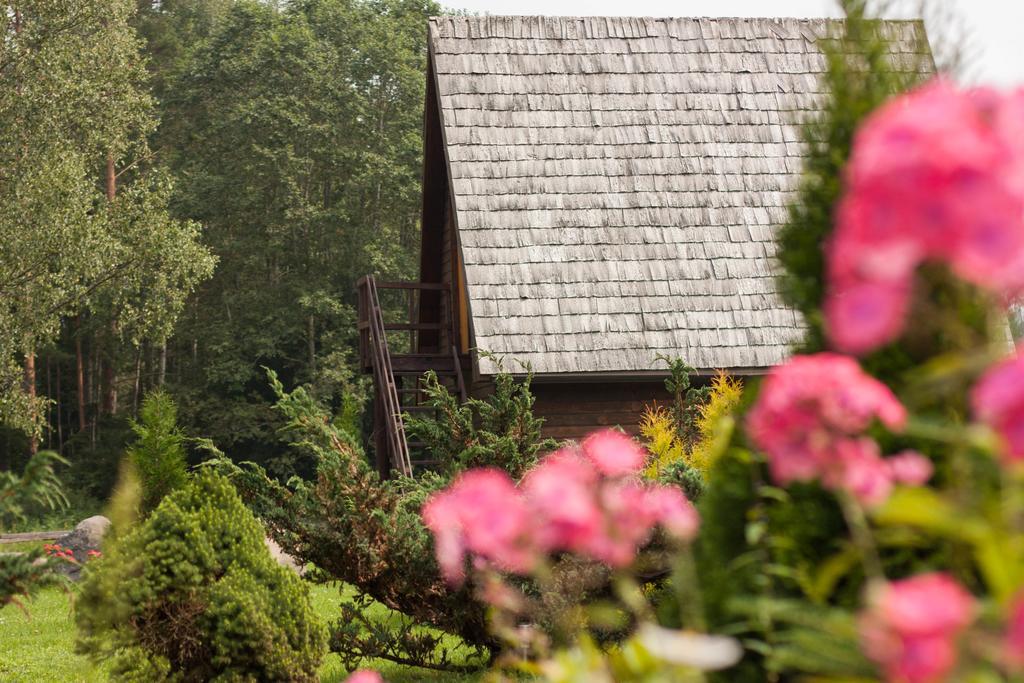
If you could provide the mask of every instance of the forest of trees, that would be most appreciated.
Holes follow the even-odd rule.
[[[72,487],[101,498],[109,491],[143,395],[161,386],[177,401],[184,433],[208,439],[234,459],[258,461],[280,476],[296,468],[281,436],[265,369],[274,370],[287,385],[304,384],[325,404],[337,406],[362,390],[354,365],[354,281],[368,271],[394,278],[414,276],[417,251],[427,17],[440,11],[430,0],[27,0],[7,2],[0,23],[0,168],[0,292],[0,469],[18,468],[35,449],[56,449],[70,462]]]

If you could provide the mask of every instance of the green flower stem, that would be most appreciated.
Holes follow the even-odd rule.
[[[839,491],[838,498],[843,515],[851,534],[852,540],[859,553],[865,572],[869,579],[873,581],[884,581],[885,577],[875,541],[863,509],[859,503],[848,493],[844,491]]]
[[[672,578],[674,589],[679,606],[683,627],[702,632],[707,632],[707,625],[704,616],[704,611],[695,559],[690,545],[686,544],[674,555]]]

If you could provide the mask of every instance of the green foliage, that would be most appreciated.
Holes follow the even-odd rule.
[[[61,483],[55,472],[55,466],[67,463],[58,454],[48,451],[41,451],[30,459],[21,475],[7,471],[0,471],[0,530],[17,521],[24,519],[26,506],[34,504],[53,510],[67,505],[67,500],[64,494]]]
[[[158,390],[147,395],[142,404],[139,422],[133,422],[132,427],[137,439],[128,449],[127,455],[132,461],[139,476],[142,489],[141,505],[143,513],[147,514],[156,508],[166,495],[184,486],[187,481],[187,469],[184,444],[185,437],[177,426],[177,412],[174,402],[168,394]]]
[[[678,439],[689,449],[699,437],[697,423],[701,408],[707,400],[710,391],[709,387],[692,387],[692,378],[697,371],[681,358],[672,358],[658,354],[657,360],[665,362],[669,370],[669,376],[665,381],[665,387],[673,397],[671,412]]]
[[[423,390],[426,396],[424,404],[435,408],[438,417],[407,416],[404,421],[409,439],[423,441],[426,449],[449,476],[473,467],[498,467],[518,478],[535,463],[540,455],[555,448],[556,442],[541,436],[543,420],[533,416],[532,410],[535,399],[530,389],[531,374],[520,380],[503,371],[494,377],[494,392],[484,399],[470,398],[462,404],[440,383],[434,371],[428,371],[423,380]]]
[[[26,390],[17,365],[58,338],[63,318],[89,311],[106,331],[105,351],[111,351],[126,339],[136,344],[145,336],[166,336],[188,293],[212,271],[213,259],[198,243],[198,224],[170,219],[166,206],[172,189],[170,179],[149,167],[146,137],[154,128],[153,101],[144,88],[145,75],[136,37],[129,23],[135,3],[130,0],[86,0],[74,3],[33,0],[6,4],[0,18],[4,60],[0,78],[0,154],[5,172],[0,180],[0,243],[4,243],[4,258],[0,266],[0,291],[5,292],[5,305],[0,312],[0,422],[41,436],[47,402]],[[109,157],[121,192],[110,202],[100,179]]]
[[[494,643],[487,632],[484,608],[473,602],[469,588],[453,590],[442,579],[435,562],[431,538],[420,518],[420,509],[430,493],[447,485],[448,479],[432,473],[382,482],[353,438],[337,425],[326,410],[302,387],[288,393],[271,372],[272,385],[294,446],[310,454],[318,462],[315,482],[293,478],[286,486],[267,476],[263,469],[249,462],[238,466],[223,458],[215,466],[226,473],[281,547],[302,563],[314,565],[318,574],[345,582],[419,624],[426,624],[460,637],[469,645],[486,649]],[[350,619],[344,617],[333,627],[332,647],[353,664],[368,653],[398,661],[443,668],[450,665],[444,647],[440,652],[425,647],[420,630],[376,628],[366,624],[357,632],[351,628]],[[358,609],[358,603],[343,607],[343,615]],[[381,642],[382,635],[390,633],[395,637],[386,644]]]
[[[187,432],[208,435],[233,458],[257,461],[277,476],[312,475],[305,460],[292,461],[275,436],[281,425],[260,366],[272,367],[289,385],[303,385],[335,413],[345,401],[366,396],[352,372],[355,333],[353,281],[371,271],[392,279],[412,278],[418,262],[423,103],[425,94],[426,19],[440,10],[428,0],[305,0],[287,3],[174,0],[140,17],[154,54],[153,73],[166,95],[154,145],[165,152],[178,182],[174,203],[177,215],[202,222],[206,229],[204,238],[220,260],[215,277],[199,292],[169,345],[176,371],[169,378]],[[358,415],[361,405],[350,404],[350,415]]]
[[[34,505],[55,509],[68,504],[54,470],[55,465],[65,462],[55,453],[43,450],[31,458],[20,476],[12,472],[0,471],[0,531],[4,531],[10,524],[24,519],[26,507]],[[20,604],[19,599],[27,596],[40,587],[58,581],[49,562],[37,563],[42,554],[37,550],[22,554],[0,553],[0,609],[11,603]]]
[[[688,428],[680,428],[672,413],[658,406],[648,407],[641,418],[640,430],[652,458],[645,471],[645,477],[675,483],[683,487],[693,500],[703,488],[703,481],[719,456],[728,445],[735,427],[734,411],[742,396],[742,383],[725,373],[719,373],[708,386],[699,391],[690,389],[685,393],[694,404],[686,403],[682,413],[689,422]],[[693,440],[687,444],[683,435],[690,431]],[[670,380],[673,387],[680,386],[675,380]]]
[[[80,651],[96,661],[108,662],[116,680],[145,680],[212,681],[249,680],[314,681],[326,647],[324,630],[312,610],[307,587],[297,575],[275,563],[264,544],[261,525],[244,506],[229,482],[207,468],[184,488],[167,496],[150,517],[107,548],[105,556],[90,563],[76,610]]]

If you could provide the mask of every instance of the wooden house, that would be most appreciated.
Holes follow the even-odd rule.
[[[364,365],[377,379],[378,454],[382,470],[411,467],[400,413],[416,409],[416,376],[434,368],[464,395],[485,390],[499,366],[493,353],[515,372],[525,362],[535,374],[536,409],[551,436],[573,439],[606,424],[635,429],[645,403],[667,398],[659,355],[683,358],[703,375],[722,369],[738,374],[761,373],[783,359],[803,328],[800,317],[780,302],[774,278],[774,228],[783,223],[802,170],[801,119],[822,105],[820,76],[826,65],[818,41],[842,24],[829,20],[503,17],[439,17],[430,21],[425,124],[421,274],[417,283],[359,282]],[[885,22],[896,59],[917,60],[928,51],[920,22]],[[406,291],[410,318],[401,322],[384,322],[378,303],[380,289]],[[410,353],[388,354],[387,331],[408,332]]]

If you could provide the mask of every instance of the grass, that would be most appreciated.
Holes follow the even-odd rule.
[[[108,678],[103,670],[92,667],[87,659],[74,653],[74,619],[72,611],[73,594],[58,588],[50,588],[39,592],[27,605],[28,615],[13,605],[0,609],[0,682],[9,683],[49,682],[74,683],[105,682]],[[406,667],[383,661],[368,662],[365,667],[377,669],[390,683],[410,683],[416,681],[436,681],[444,683],[468,683],[479,679],[478,675],[463,676]],[[337,618],[340,596],[337,585],[313,585],[311,592],[314,607],[325,623]],[[332,653],[325,660],[320,672],[322,683],[342,683],[348,676],[337,655]],[[384,605],[374,605],[375,617],[389,618],[393,615]],[[458,643],[454,636],[449,644]]]

